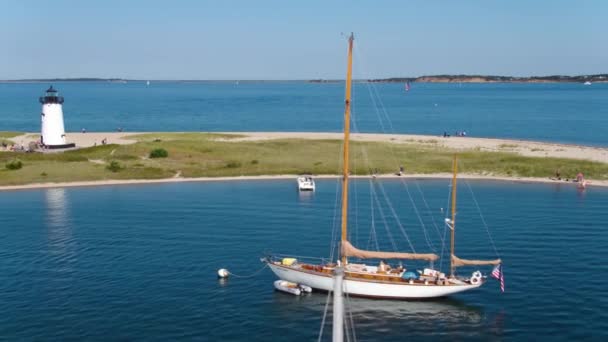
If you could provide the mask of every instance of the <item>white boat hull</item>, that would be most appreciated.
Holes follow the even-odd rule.
[[[313,179],[309,177],[298,177],[297,181],[298,185],[298,189],[301,191],[315,191],[315,183]]]
[[[368,297],[373,298],[408,299],[418,299],[442,297],[477,288],[483,284],[483,281],[475,285],[469,284],[453,284],[440,286],[433,284],[426,285],[417,283],[411,284],[406,283],[394,284],[386,282],[376,282],[350,278],[347,275],[344,280],[344,293],[354,296]],[[268,264],[272,271],[281,279],[300,284],[306,285],[318,290],[331,291],[333,288],[333,278],[328,275],[309,272],[271,263]]]

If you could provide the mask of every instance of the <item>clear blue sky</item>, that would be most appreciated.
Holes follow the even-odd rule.
[[[608,33],[606,21],[608,1],[575,0],[527,1],[518,0],[440,1],[428,0],[406,1],[336,1],[240,0],[204,1],[154,0],[142,1],[108,0],[98,1],[62,0],[50,1],[4,0],[0,9],[0,79],[68,77],[113,77],[150,79],[276,79],[344,78],[346,39],[340,33],[354,31],[356,36],[355,78],[428,75],[444,73],[514,75],[579,74],[608,73]]]

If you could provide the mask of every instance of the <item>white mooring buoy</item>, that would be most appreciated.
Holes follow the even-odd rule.
[[[217,272],[219,278],[227,278],[229,275],[230,274],[228,270],[221,268],[223,269],[219,269]]]

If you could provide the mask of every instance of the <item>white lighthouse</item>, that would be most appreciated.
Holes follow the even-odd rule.
[[[53,149],[74,147],[76,145],[66,143],[62,107],[64,101],[63,97],[59,96],[58,92],[51,86],[46,92],[44,96],[40,97],[39,100],[42,105],[41,120],[41,143],[47,148]]]

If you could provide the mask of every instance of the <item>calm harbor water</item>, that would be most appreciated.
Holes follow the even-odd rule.
[[[293,181],[280,180],[117,186],[0,192],[0,304],[0,338],[7,340],[202,340],[309,341],[317,339],[326,298],[325,294],[296,297],[273,291],[273,275],[266,269],[249,278],[232,277],[225,282],[217,281],[215,271],[224,266],[237,275],[250,275],[261,268],[260,258],[267,250],[310,256],[329,256],[336,199],[336,180],[319,180],[315,194],[298,195]],[[474,198],[464,182],[460,183],[457,246],[460,257],[495,257],[494,252],[473,199],[477,200],[504,263],[506,293],[500,294],[497,281],[490,281],[481,289],[442,300],[422,302],[379,301],[350,299],[357,340],[531,340],[547,336],[560,341],[608,338],[608,299],[605,295],[608,270],[603,258],[608,239],[605,223],[608,219],[607,189],[591,188],[581,193],[569,185],[469,182]],[[443,208],[447,208],[448,182],[444,180],[410,181],[407,188],[397,180],[381,182],[417,251],[441,251]],[[364,249],[370,242],[371,212],[369,180],[354,180],[351,205],[359,214],[351,216],[351,239]],[[401,249],[407,249],[407,242],[396,227],[386,206],[382,209],[395,242]],[[375,224],[379,245],[390,246],[390,239],[376,207]],[[416,203],[420,220],[413,209],[407,191]],[[325,341],[332,328],[325,326]]]
[[[149,87],[142,81],[123,84],[103,82],[53,84],[65,98],[64,111],[67,130],[112,131],[119,127],[131,131],[342,131],[342,122],[344,87],[343,83],[269,82],[209,82],[178,83],[174,82],[152,82]],[[590,86],[577,84],[414,84],[412,90],[405,94],[403,84],[379,84],[359,83],[354,86],[354,119],[360,132],[408,133],[440,135],[444,132],[466,131],[470,136],[524,139],[607,146],[605,134],[608,129],[608,84],[594,84]],[[0,130],[38,131],[40,106],[37,99],[50,85],[45,83],[0,83]]]

